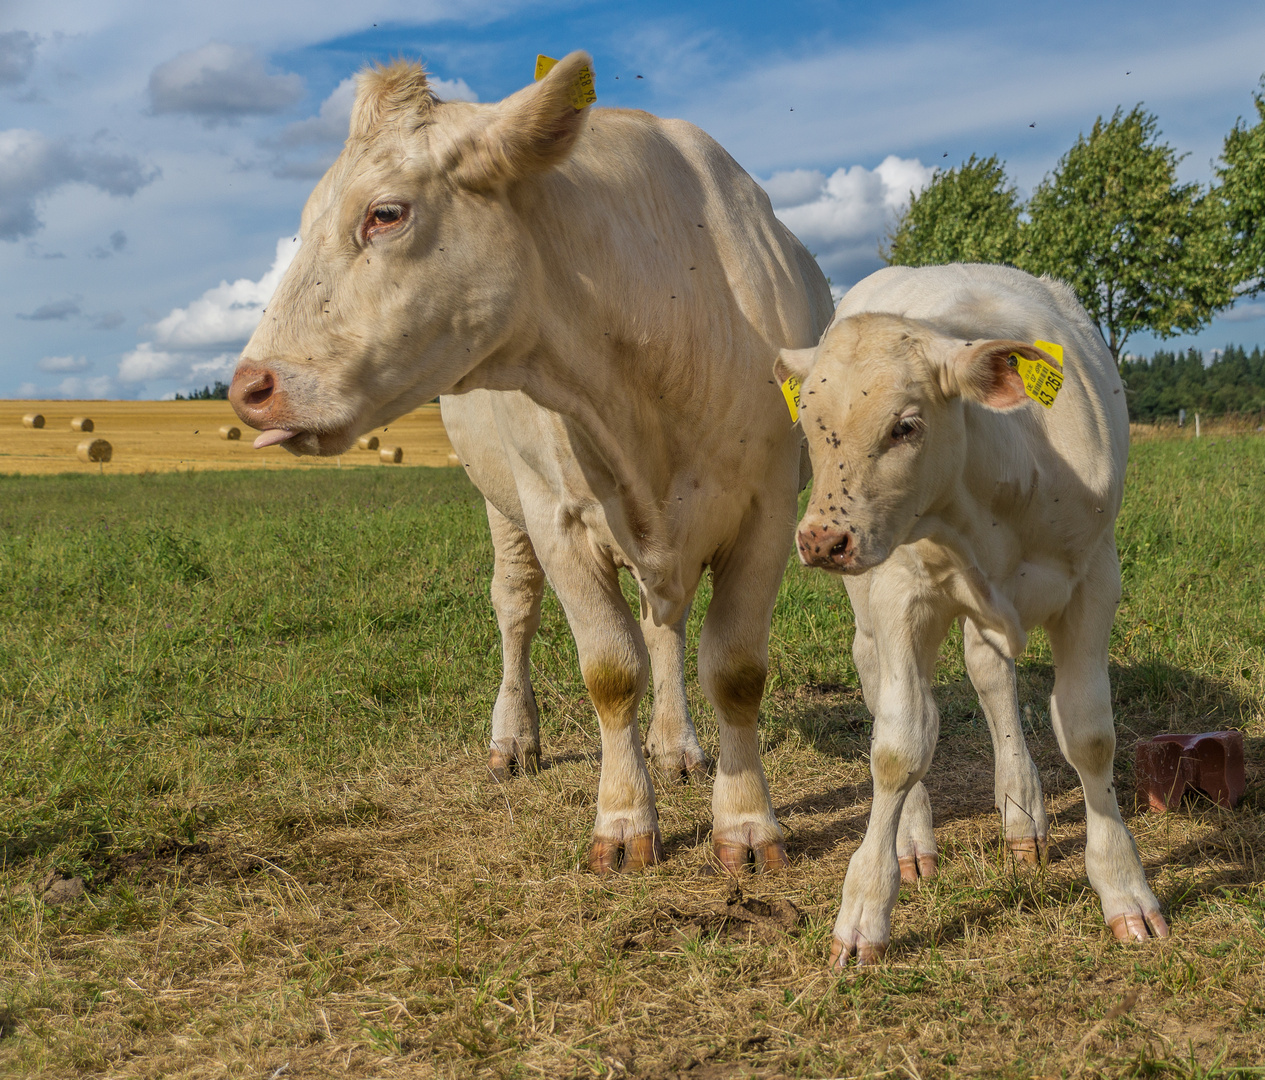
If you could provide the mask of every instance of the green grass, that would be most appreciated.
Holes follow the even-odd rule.
[[[1019,871],[999,855],[988,733],[952,638],[937,676],[943,735],[929,782],[941,845],[942,876],[901,896],[888,962],[878,971],[828,978],[823,966],[844,869],[865,827],[868,725],[850,656],[851,614],[838,583],[792,565],[776,608],[763,727],[766,766],[795,867],[783,878],[744,882],[747,893],[791,899],[805,915],[798,930],[727,918],[728,882],[697,875],[706,862],[709,790],[658,785],[668,861],[641,876],[604,882],[580,870],[596,797],[596,730],[561,609],[549,595],[532,657],[548,770],[497,786],[482,767],[499,672],[499,640],[487,596],[492,557],[480,498],[457,469],[0,479],[0,1074],[133,1076],[310,1075],[803,1075],[1248,1077],[1265,1058],[1265,438],[1242,437],[1138,443],[1118,532],[1126,582],[1112,646],[1121,791],[1132,791],[1132,743],[1157,731],[1243,728],[1249,748],[1249,796],[1233,814],[1196,804],[1163,816],[1126,813],[1176,936],[1160,946],[1122,947],[1110,942],[1084,874],[1080,792],[1049,731],[1050,651],[1038,632],[1019,666],[1021,701],[1032,709],[1030,741],[1048,793],[1054,850],[1048,870]],[[87,896],[56,908],[37,899],[51,870],[85,878]],[[691,700],[705,745],[716,732],[691,670]],[[693,614],[693,640],[707,600],[705,587]]]

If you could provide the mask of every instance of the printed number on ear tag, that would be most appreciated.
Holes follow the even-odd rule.
[[[786,402],[792,423],[798,422],[799,418],[800,394],[801,381],[796,376],[791,376],[781,384],[781,390]]]
[[[597,98],[594,82],[594,75],[591,67],[586,64],[574,76],[569,88],[571,103],[575,109],[579,111],[596,102]],[[534,78],[538,82],[560,61],[539,53],[537,57]]]
[[[1048,354],[1056,361],[1057,368],[1042,360],[1032,360],[1015,353],[1009,354],[1023,381],[1027,396],[1041,404],[1046,408],[1051,408],[1064,379],[1062,371],[1063,348],[1054,342],[1036,341],[1034,345]]]

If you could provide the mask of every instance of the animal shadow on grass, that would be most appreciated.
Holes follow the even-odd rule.
[[[1260,703],[1239,693],[1229,681],[1149,659],[1141,663],[1109,665],[1117,736],[1115,776],[1126,821],[1150,812],[1134,803],[1136,744],[1166,731],[1197,732],[1239,728]],[[1222,862],[1191,886],[1188,879],[1174,895],[1160,898],[1173,914],[1224,887],[1257,884],[1265,878],[1265,738],[1244,735],[1248,790],[1235,811],[1220,810],[1198,793],[1188,795],[1180,808],[1169,811],[1180,830],[1172,850],[1143,860],[1150,877],[1165,866],[1178,864],[1197,869],[1213,855]],[[935,686],[942,727],[934,761],[925,779],[937,829],[959,820],[993,814],[993,745],[969,678]],[[1048,719],[1055,672],[1049,663],[1021,663],[1017,674],[1025,738],[1040,774],[1048,808],[1059,806],[1052,824],[1080,827],[1051,841],[1050,863],[1084,859],[1085,812],[1077,774],[1062,756]],[[780,719],[784,731],[795,730],[821,753],[858,764],[867,763],[871,720],[857,688],[815,683],[797,692]],[[843,842],[859,842],[868,822],[872,784],[866,780],[803,796],[776,808],[778,815],[798,815],[790,853],[818,860]],[[991,901],[963,917],[974,926],[995,904]],[[1203,832],[1199,840],[1182,841],[1196,817]],[[830,819],[815,827],[810,820],[816,814]],[[1079,887],[1069,887],[1068,900],[1074,899]],[[838,811],[849,808],[856,812],[840,817]]]

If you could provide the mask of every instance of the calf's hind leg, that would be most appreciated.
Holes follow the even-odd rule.
[[[1156,937],[1168,937],[1169,930],[1147,881],[1137,848],[1120,815],[1113,777],[1115,739],[1108,672],[1108,650],[1110,630],[1120,593],[1119,565],[1113,541],[1101,547],[1085,580],[1078,585],[1067,608],[1046,626],[1052,649],[1056,675],[1051,704],[1052,721],[1062,752],[1081,778],[1087,811],[1085,860],[1089,881],[1100,897],[1104,917],[1118,940],[1147,940],[1148,930]]]
[[[1048,830],[1039,775],[1027,747],[1020,722],[1014,661],[1004,653],[1001,636],[979,627],[970,618],[962,620],[966,667],[988,722],[994,749],[995,779],[995,804],[1002,816],[1003,834],[1009,848],[1020,862],[1038,863],[1045,849]]]
[[[506,780],[513,772],[535,772],[539,769],[540,748],[538,711],[530,676],[530,645],[540,623],[540,610],[545,578],[528,535],[487,502],[487,513],[495,555],[491,594],[502,640],[503,674],[492,716],[492,733],[488,767],[498,780]]]

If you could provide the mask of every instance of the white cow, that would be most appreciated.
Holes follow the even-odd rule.
[[[1121,588],[1113,525],[1121,502],[1128,446],[1128,419],[1119,376],[1098,332],[1065,285],[1001,266],[958,265],[880,270],[849,290],[817,347],[783,352],[774,370],[801,378],[802,417],[817,480],[797,537],[803,563],[842,572],[857,621],[854,655],[874,724],[871,757],[874,797],[867,834],[849,866],[834,934],[831,964],[877,961],[887,946],[900,877],[897,858],[934,851],[929,806],[919,781],[930,764],[940,721],[929,687],[939,646],[954,619],[963,619],[968,666],[997,745],[997,797],[1013,847],[1033,851],[1046,832],[1040,790],[1018,723],[1014,666],[1033,625],[1046,628],[1056,672],[1050,712],[1061,750],[1081,777],[1087,808],[1086,866],[1107,921],[1121,940],[1169,933],[1119,810],[1112,773],[1115,742],[1108,678],[1108,640]],[[1027,396],[1022,371],[1054,367],[1061,346],[1064,381],[1049,410]]]
[[[661,835],[636,717],[653,657],[662,690],[649,745],[669,766],[694,766],[702,757],[679,690],[685,618],[702,575],[710,566],[715,589],[699,641],[699,678],[719,720],[720,744],[713,795],[713,847],[726,866],[782,867],[786,855],[758,755],[756,720],[765,681],[770,618],[794,532],[801,440],[768,373],[779,348],[815,342],[830,318],[829,288],[812,258],[774,216],[766,195],[713,140],[689,124],[634,111],[574,108],[571,93],[590,60],[575,52],[539,82],[494,105],[438,101],[419,66],[401,63],[362,74],[345,149],[307,201],[300,248],[239,362],[229,395],[241,419],[264,432],[256,446],[282,442],[296,453],[337,454],[361,433],[443,393],[445,420],[487,502],[496,553],[493,597],[503,634],[505,676],[495,709],[491,766],[532,765],[540,748],[527,664],[545,576],[564,606],[602,731],[602,763],[590,864],[598,872],[638,867],[661,858]],[[641,590],[644,635],[619,591],[620,568],[633,573]]]

